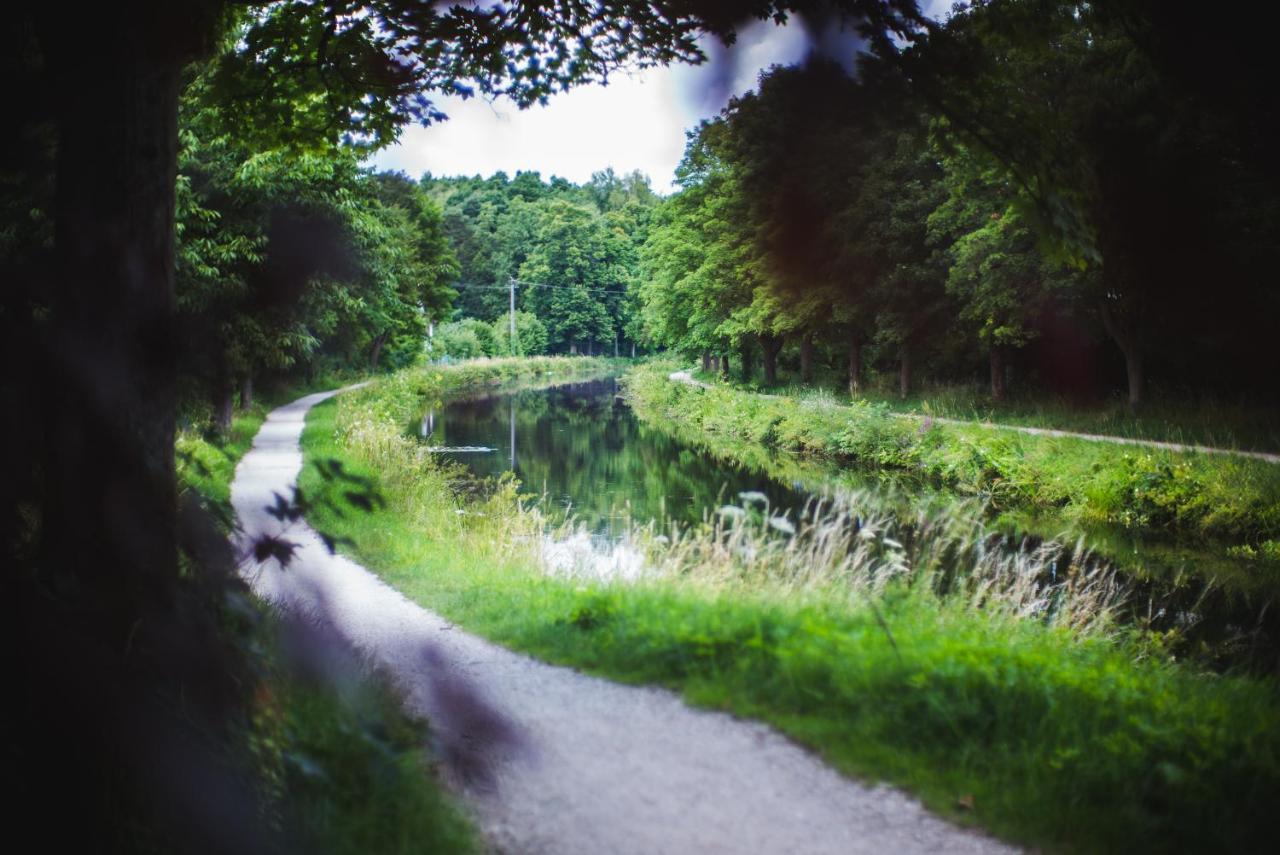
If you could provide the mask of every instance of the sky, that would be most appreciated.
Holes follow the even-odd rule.
[[[371,163],[375,168],[404,171],[416,179],[428,170],[435,175],[490,175],[500,169],[513,176],[518,170],[538,170],[546,181],[554,174],[580,184],[593,173],[611,166],[619,174],[640,170],[650,177],[654,190],[663,194],[673,191],[674,171],[684,151],[685,132],[720,111],[731,97],[753,89],[760,71],[772,65],[799,63],[810,50],[811,41],[797,22],[780,28],[770,22],[759,22],[744,29],[730,52],[711,42],[703,44],[711,61],[701,66],[670,66],[612,76],[608,85],[586,85],[552,97],[547,105],[520,110],[507,100],[441,98],[438,103],[450,120],[427,127],[407,127],[397,144],[376,154]],[[949,7],[951,0],[923,0],[922,6],[930,13]],[[853,46],[848,33],[845,40],[851,56]]]

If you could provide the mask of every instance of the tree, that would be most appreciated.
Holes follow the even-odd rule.
[[[1023,347],[1038,334],[1035,324],[1049,309],[1056,296],[1073,286],[1079,287],[1084,275],[1046,258],[1038,249],[1036,236],[1022,213],[1026,203],[1003,171],[960,147],[943,159],[948,197],[928,218],[930,241],[945,249],[950,266],[946,285],[948,293],[960,303],[959,319],[988,351],[992,398],[1002,402],[1007,395],[1006,358],[1009,352]]]
[[[514,348],[510,334],[510,317],[499,317],[492,322],[493,356],[513,355],[526,356],[546,354],[549,339],[546,327],[534,314],[518,310],[515,314],[515,337]]]
[[[565,201],[555,200],[547,204],[534,247],[520,269],[519,278],[526,286],[521,304],[547,326],[550,347],[556,350],[573,351],[613,339],[616,331],[608,297],[621,297],[628,279],[626,264],[629,248],[624,238],[606,227],[587,210]]]

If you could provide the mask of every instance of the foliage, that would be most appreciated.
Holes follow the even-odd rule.
[[[643,242],[656,199],[646,177],[638,172],[620,177],[606,169],[581,187],[555,177],[545,183],[537,172],[521,172],[511,179],[501,172],[487,179],[424,177],[422,185],[443,206],[446,228],[461,258],[459,311],[465,316],[498,322],[508,314],[509,283],[517,279],[517,307],[536,316],[545,328],[550,352],[607,350],[615,339],[620,351],[624,341],[634,343],[639,332],[633,320],[634,307],[627,294],[637,279],[636,247]]]
[[[354,152],[338,149],[301,154],[282,151],[251,152],[234,135],[217,135],[214,113],[193,94],[185,103],[178,195],[178,306],[189,348],[189,372],[201,377],[213,395],[226,395],[233,383],[269,373],[297,372],[327,355],[332,363],[403,365],[418,355],[428,319],[439,319],[448,310],[456,262],[443,234],[439,209],[410,180],[396,174],[373,175],[360,167]]]
[[[511,342],[511,326],[510,317],[497,317],[492,324],[492,338],[494,347],[492,355],[497,356],[513,355],[518,356],[535,356],[544,354],[548,351],[549,337],[546,325],[534,314],[524,311],[517,311],[514,316],[515,328],[515,342]]]

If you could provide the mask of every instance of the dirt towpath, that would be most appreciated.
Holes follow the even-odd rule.
[[[795,853],[990,853],[1012,851],[975,832],[957,828],[927,813],[918,802],[894,789],[862,785],[836,774],[812,755],[763,725],[689,707],[670,691],[618,685],[511,652],[466,633],[411,602],[350,559],[330,553],[306,523],[280,521],[266,511],[278,495],[290,498],[303,461],[298,443],[307,411],[335,392],[307,396],[272,412],[237,470],[231,496],[244,531],[239,537],[242,549],[264,534],[283,537],[299,547],[286,568],[271,559],[242,569],[260,595],[286,609],[315,617],[391,675],[403,690],[412,711],[428,717],[444,757],[494,852],[569,855],[680,853]]]

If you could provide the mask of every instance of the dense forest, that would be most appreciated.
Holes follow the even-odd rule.
[[[650,217],[659,200],[645,175],[635,172],[621,177],[608,167],[580,186],[556,176],[545,182],[537,172],[518,172],[513,179],[500,172],[488,178],[437,178],[425,175],[420,186],[443,209],[443,231],[459,260],[455,313],[464,320],[443,330],[443,351],[459,356],[559,353],[610,354],[632,353],[639,336],[634,303],[639,281],[639,249],[647,233]],[[511,287],[515,286],[516,349],[510,347]]]
[[[1276,403],[1280,189],[1271,12],[1240,16],[1154,0],[974,0],[935,22],[911,0],[606,0],[476,4],[131,0],[78,12],[47,4],[16,11],[0,39],[11,110],[0,156],[0,337],[7,374],[0,395],[6,465],[0,477],[0,548],[4,549],[7,658],[20,701],[7,710],[7,765],[21,817],[59,816],[46,845],[113,850],[276,851],[304,808],[259,809],[287,752],[255,730],[276,702],[271,622],[248,597],[229,545],[226,502],[183,487],[179,434],[234,447],[236,410],[248,413],[263,394],[282,395],[439,359],[490,355],[670,353],[771,387],[789,366],[803,382],[838,371],[855,398],[871,379],[905,397],[920,380],[986,381],[996,402],[1017,390],[1083,400],[1122,394],[1134,412],[1156,398],[1245,397],[1264,407]],[[626,68],[707,60],[709,39],[729,45],[748,22],[804,24],[816,48],[802,65],[765,70],[756,87],[689,132],[673,195],[659,196],[645,175],[603,169],[582,185],[533,172],[457,177],[378,172],[367,164],[409,124],[445,121],[438,95],[505,97],[524,108]],[[255,543],[255,555],[290,559],[288,543]],[[280,517],[301,518],[307,499],[280,497]],[[837,29],[850,55],[832,56],[820,34]],[[347,495],[377,505],[354,480]],[[381,724],[360,731],[383,747]]]

